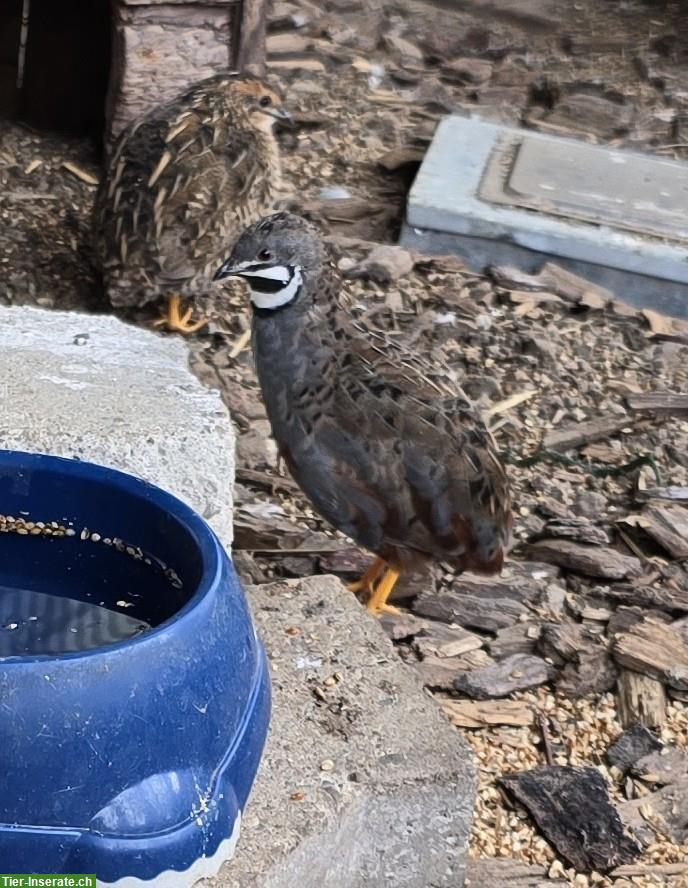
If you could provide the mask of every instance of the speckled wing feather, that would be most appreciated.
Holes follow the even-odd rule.
[[[270,207],[271,196],[278,179],[278,159],[272,148],[272,140],[256,132],[235,127],[220,88],[193,91],[175,106],[166,106],[143,117],[122,133],[96,201],[97,250],[113,305],[143,304],[171,291],[186,295],[204,291],[227,250],[228,243],[246,223]]]
[[[338,343],[333,362],[323,359],[322,386],[314,398],[307,393],[298,408],[309,417],[328,479],[323,483],[324,471],[313,471],[311,478],[300,475],[298,480],[328,520],[393,563],[404,567],[421,555],[445,558],[460,568],[493,571],[500,568],[510,529],[510,504],[507,480],[493,441],[472,404],[423,358],[406,352],[390,338],[339,312],[334,323]]]

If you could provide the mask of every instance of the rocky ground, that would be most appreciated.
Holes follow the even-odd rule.
[[[537,277],[497,268],[483,275],[468,273],[458,261],[377,248],[393,243],[401,222],[405,195],[439,117],[455,111],[688,160],[688,42],[680,29],[681,3],[545,0],[330,0],[324,3],[273,2],[268,40],[270,73],[283,85],[299,128],[282,134],[286,176],[304,212],[323,223],[337,248],[351,295],[367,310],[369,321],[429,355],[477,400],[510,464],[516,504],[515,548],[502,578],[457,577],[442,564],[399,585],[404,617],[385,623],[404,661],[418,673],[477,750],[481,781],[473,846],[472,885],[688,885],[688,880],[688,417],[688,324],[629,309],[622,299],[548,265]],[[247,349],[248,314],[242,293],[228,290],[210,301],[211,325],[191,340],[194,367],[203,380],[220,388],[239,428],[236,559],[243,576],[253,582],[328,572],[352,579],[369,558],[320,522],[289,477],[280,474]],[[89,144],[3,124],[0,155],[0,302],[106,312],[89,256],[90,210],[100,165]],[[597,800],[587,814],[608,839],[593,850],[570,837],[580,795]],[[552,797],[570,801],[549,807],[538,790],[548,786]],[[620,755],[608,749],[628,727]],[[149,326],[151,314],[129,315],[130,320]],[[535,768],[530,778],[499,778]]]

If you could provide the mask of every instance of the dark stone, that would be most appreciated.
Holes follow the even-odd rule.
[[[640,723],[636,723],[623,733],[607,750],[606,755],[608,763],[624,773],[630,769],[638,760],[656,750],[661,749],[662,745],[652,733]]]

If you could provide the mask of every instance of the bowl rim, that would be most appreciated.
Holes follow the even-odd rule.
[[[162,634],[169,631],[175,624],[186,618],[218,587],[224,563],[231,560],[213,530],[193,508],[174,495],[148,481],[120,470],[89,461],[41,453],[33,453],[17,450],[0,449],[0,468],[13,465],[27,470],[55,468],[65,475],[78,478],[84,477],[117,487],[134,498],[154,500],[155,504],[175,517],[187,530],[201,557],[201,575],[192,596],[170,617],[144,633],[122,641],[82,651],[48,654],[19,655],[0,658],[0,667],[38,663],[75,661],[90,657],[100,657],[152,643]]]

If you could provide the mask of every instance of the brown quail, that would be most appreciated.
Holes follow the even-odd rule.
[[[207,293],[216,267],[225,258],[227,247],[247,225],[273,209],[281,184],[280,161],[277,143],[272,131],[276,118],[286,117],[279,94],[256,78],[219,75],[199,82],[185,93],[134,121],[120,134],[97,195],[95,210],[96,251],[109,300],[115,306],[139,306],[168,296],[167,312],[159,322],[182,333],[192,333],[206,321],[190,322],[192,308],[182,312],[181,298]]]
[[[458,569],[491,573],[500,571],[511,528],[510,496],[507,479],[492,438],[471,403],[418,355],[411,355],[384,334],[370,330],[342,306],[341,281],[314,226],[295,215],[279,212],[247,228],[216,275],[216,279],[238,276],[248,283],[253,310],[253,348],[260,385],[275,439],[292,474],[319,513],[334,526],[377,555],[377,560],[353,588],[369,592],[368,609],[376,613],[392,609],[386,602],[400,573],[425,559],[448,560]]]

